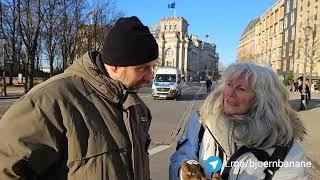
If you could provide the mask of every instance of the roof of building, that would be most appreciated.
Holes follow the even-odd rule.
[[[248,32],[255,27],[255,25],[259,22],[259,18],[254,18],[256,19],[251,20],[248,25],[245,29],[241,35],[241,38],[243,36]]]

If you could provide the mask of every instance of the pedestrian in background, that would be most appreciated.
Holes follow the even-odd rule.
[[[133,179],[150,180],[148,149],[150,142],[149,130],[151,119],[150,111],[135,91],[144,84],[152,80],[152,70],[158,56],[158,46],[148,27],[143,25],[137,17],[119,18],[106,35],[102,51],[88,53],[78,60],[61,74],[53,77],[35,87],[15,103],[4,115],[0,121],[0,180],[15,179],[39,179],[54,180],[81,179],[104,180],[108,179],[121,180]]]
[[[310,89],[308,84],[305,84],[306,102],[306,103],[310,102],[308,101],[311,100],[311,94]],[[302,89],[303,91],[303,84],[301,83],[298,88],[300,93],[302,94],[303,93]],[[302,99],[305,97],[301,96],[301,102],[302,100]]]
[[[207,93],[209,93],[211,91],[212,81],[208,78],[206,81]]]
[[[299,92],[299,86],[298,81],[294,81],[294,92],[297,93]]]
[[[176,152],[170,157],[169,174],[170,180],[187,179],[203,179],[207,178],[211,179],[236,179],[240,180],[255,179],[306,179],[307,176],[305,167],[279,167],[279,164],[270,167],[258,166],[240,166],[248,162],[252,162],[256,165],[267,161],[270,162],[284,161],[289,162],[306,162],[306,158],[303,150],[297,141],[302,140],[305,134],[305,129],[303,124],[288,102],[289,98],[288,92],[273,70],[269,68],[254,64],[248,63],[231,64],[224,72],[224,78],[222,82],[205,100],[199,112],[194,114],[189,122],[184,134],[178,142]],[[215,171],[210,171],[210,167],[216,169],[207,160],[214,156],[219,157],[221,163],[216,163],[217,168],[220,164],[222,168]],[[236,163],[239,166],[231,166]]]

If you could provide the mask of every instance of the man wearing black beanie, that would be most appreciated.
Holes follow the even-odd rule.
[[[24,96],[17,101],[4,115],[0,121],[0,179],[45,179],[49,180],[86,179],[102,180],[107,179],[120,180],[150,180],[148,149],[151,140],[148,132],[151,120],[151,113],[145,104],[134,91],[144,84],[152,80],[152,70],[158,56],[158,46],[148,27],[144,26],[136,16],[118,19],[106,35],[102,52],[91,52],[86,54],[62,73],[36,86]]]

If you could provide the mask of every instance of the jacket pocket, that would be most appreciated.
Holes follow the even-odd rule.
[[[131,148],[119,145],[111,138],[107,138],[106,135],[97,135],[89,137],[87,140],[82,140],[74,137],[69,139],[68,148],[68,167],[69,169],[68,178],[73,179],[127,179],[131,176],[130,155]]]

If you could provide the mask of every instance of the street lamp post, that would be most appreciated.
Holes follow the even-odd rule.
[[[306,86],[306,69],[308,57],[308,47],[307,49],[308,43],[309,38],[308,40],[309,35],[312,33],[312,28],[310,26],[306,26],[305,28],[304,26],[305,42],[305,54],[304,65],[304,69],[302,85],[302,90],[301,101],[301,105],[300,109],[302,110],[306,110],[307,108],[306,101],[307,103]]]
[[[6,66],[5,61],[5,46],[6,42],[5,39],[2,39],[3,55],[2,54],[3,60],[2,58],[3,62],[3,67],[2,71],[3,69],[2,73],[3,71],[2,75],[3,81],[2,92],[3,96],[7,96],[6,91],[6,85],[5,70],[5,64]]]

